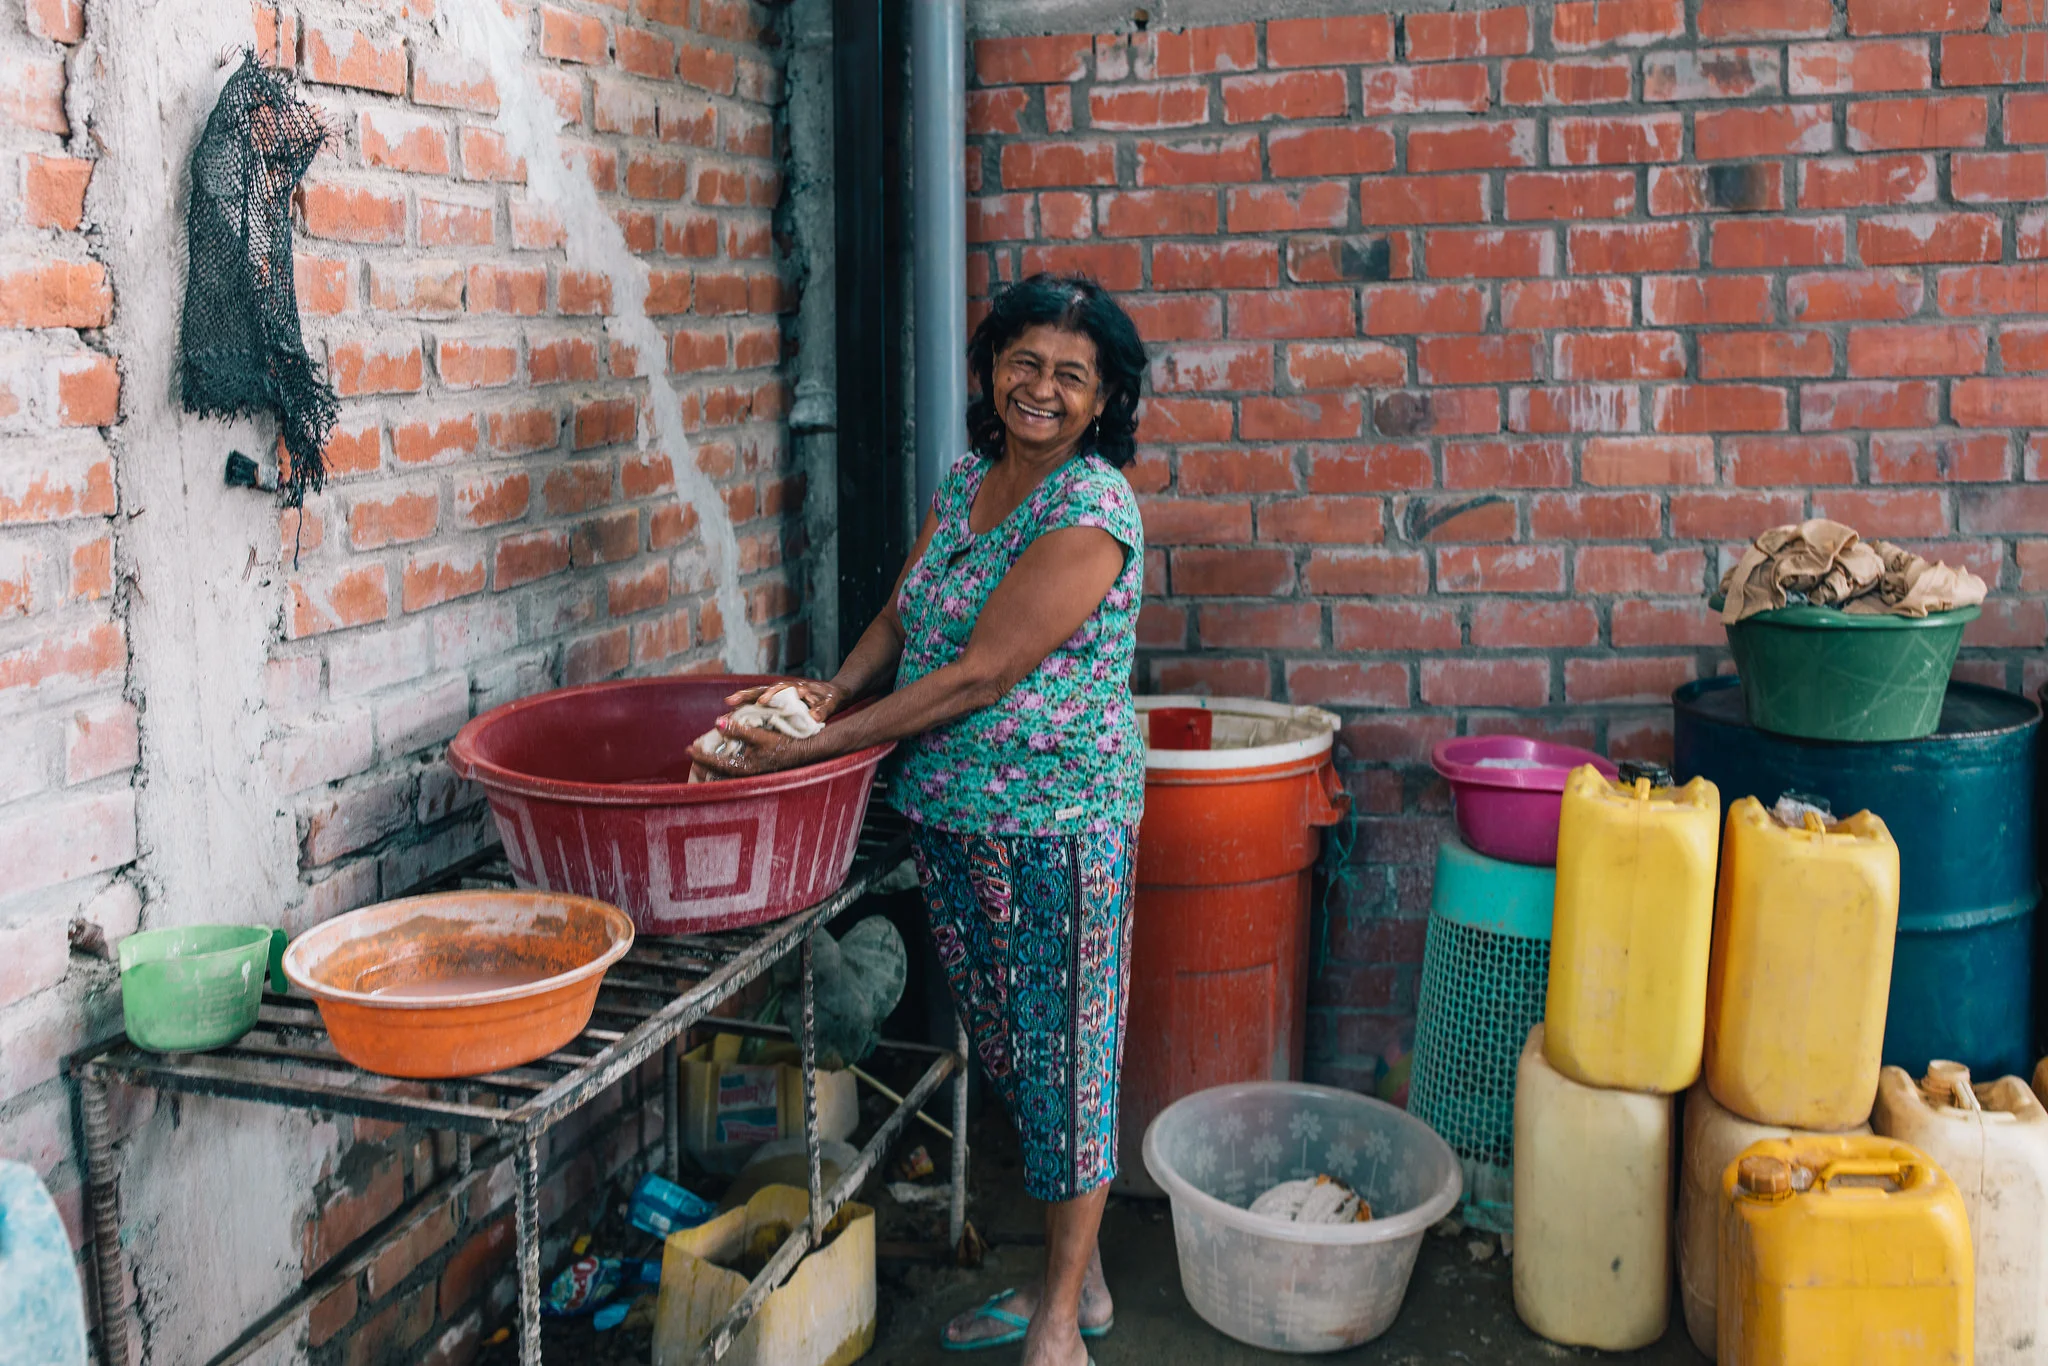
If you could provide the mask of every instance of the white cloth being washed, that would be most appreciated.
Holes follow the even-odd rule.
[[[793,685],[780,685],[771,689],[754,702],[737,707],[728,715],[732,721],[749,727],[772,730],[791,738],[802,739],[816,735],[825,725],[814,717],[798,690]],[[725,735],[715,727],[699,738],[696,747],[721,757],[729,757],[742,751],[745,742]],[[698,764],[693,764],[689,782],[712,781],[725,776]]]

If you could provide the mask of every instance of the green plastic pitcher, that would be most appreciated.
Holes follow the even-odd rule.
[[[135,933],[122,940],[118,947],[125,1029],[131,1042],[147,1050],[169,1053],[204,1051],[232,1044],[256,1024],[266,974],[277,992],[287,990],[281,962],[287,936],[283,930],[264,926],[200,925]]]

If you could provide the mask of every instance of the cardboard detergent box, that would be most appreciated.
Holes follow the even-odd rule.
[[[740,1062],[743,1039],[738,1035],[722,1034],[682,1056],[682,1140],[694,1159],[710,1171],[735,1172],[760,1144],[803,1133],[803,1097],[799,1048],[793,1043],[771,1043],[758,1048],[751,1062]],[[816,1076],[821,1137],[839,1142],[851,1136],[858,1119],[858,1101],[852,1072],[819,1070]]]

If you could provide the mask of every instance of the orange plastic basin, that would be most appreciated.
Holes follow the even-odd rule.
[[[518,1066],[555,1052],[575,1038],[588,1023],[605,971],[631,948],[633,923],[620,909],[590,898],[546,892],[463,891],[386,902],[339,916],[310,930],[287,947],[283,966],[288,979],[315,1000],[334,1046],[345,1059],[371,1072],[416,1080],[471,1076]]]

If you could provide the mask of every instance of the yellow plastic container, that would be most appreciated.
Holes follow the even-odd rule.
[[[1516,1313],[1531,1330],[1556,1343],[1618,1351],[1639,1349],[1662,1338],[1669,1320],[1673,1100],[1670,1096],[1583,1086],[1558,1073],[1545,1059],[1543,1023],[1533,1027],[1518,1062],[1514,1110],[1513,1219],[1515,1246],[1511,1282]]]
[[[1715,1100],[1703,1079],[1685,1093],[1682,1124],[1677,1237],[1678,1279],[1687,1334],[1708,1359],[1716,1355],[1718,1285],[1723,1173],[1744,1151],[1762,1140],[1809,1136],[1781,1126],[1754,1123],[1728,1111]],[[1868,1125],[1854,1132],[1869,1134]]]
[[[2013,1075],[1973,1086],[1967,1067],[1936,1060],[1918,1084],[1900,1067],[1882,1069],[1873,1122],[1878,1132],[1924,1151],[1951,1177],[1961,1191],[1970,1225],[1975,1273],[1976,1366],[2048,1366],[2048,1114],[2024,1081]]]
[[[1704,1070],[1709,1089],[1725,1108],[1755,1122],[1807,1130],[1844,1130],[1867,1122],[1877,1090],[1898,914],[1899,854],[1883,821],[1866,810],[1831,825],[1810,810],[1799,828],[1782,825],[1752,796],[1730,806],[1724,835],[1708,998]]]
[[[1571,773],[1562,801],[1546,1019],[1546,1056],[1552,1066],[1583,1085],[1671,1094],[1687,1088],[1700,1075],[1720,814],[1717,788],[1699,777],[1681,787],[1655,789],[1643,778],[1630,787],[1610,782],[1589,764]]]
[[[787,1282],[770,1294],[721,1360],[723,1366],[849,1366],[872,1348],[876,1329],[876,1250],[874,1213],[870,1207],[849,1200],[826,1227],[826,1244],[804,1256]],[[664,1250],[652,1356],[653,1366],[682,1366],[693,1361],[727,1311],[745,1294],[750,1278],[733,1267],[749,1257],[768,1257],[808,1214],[807,1192],[772,1184],[754,1193],[745,1206],[720,1213],[704,1224],[668,1235]]]
[[[1912,1146],[1884,1138],[1831,1135],[1761,1142],[1750,1148],[1725,1171],[1717,1335],[1720,1366],[1970,1366],[1973,1356],[1973,1264],[1969,1228],[1961,1196],[1948,1176]]]

